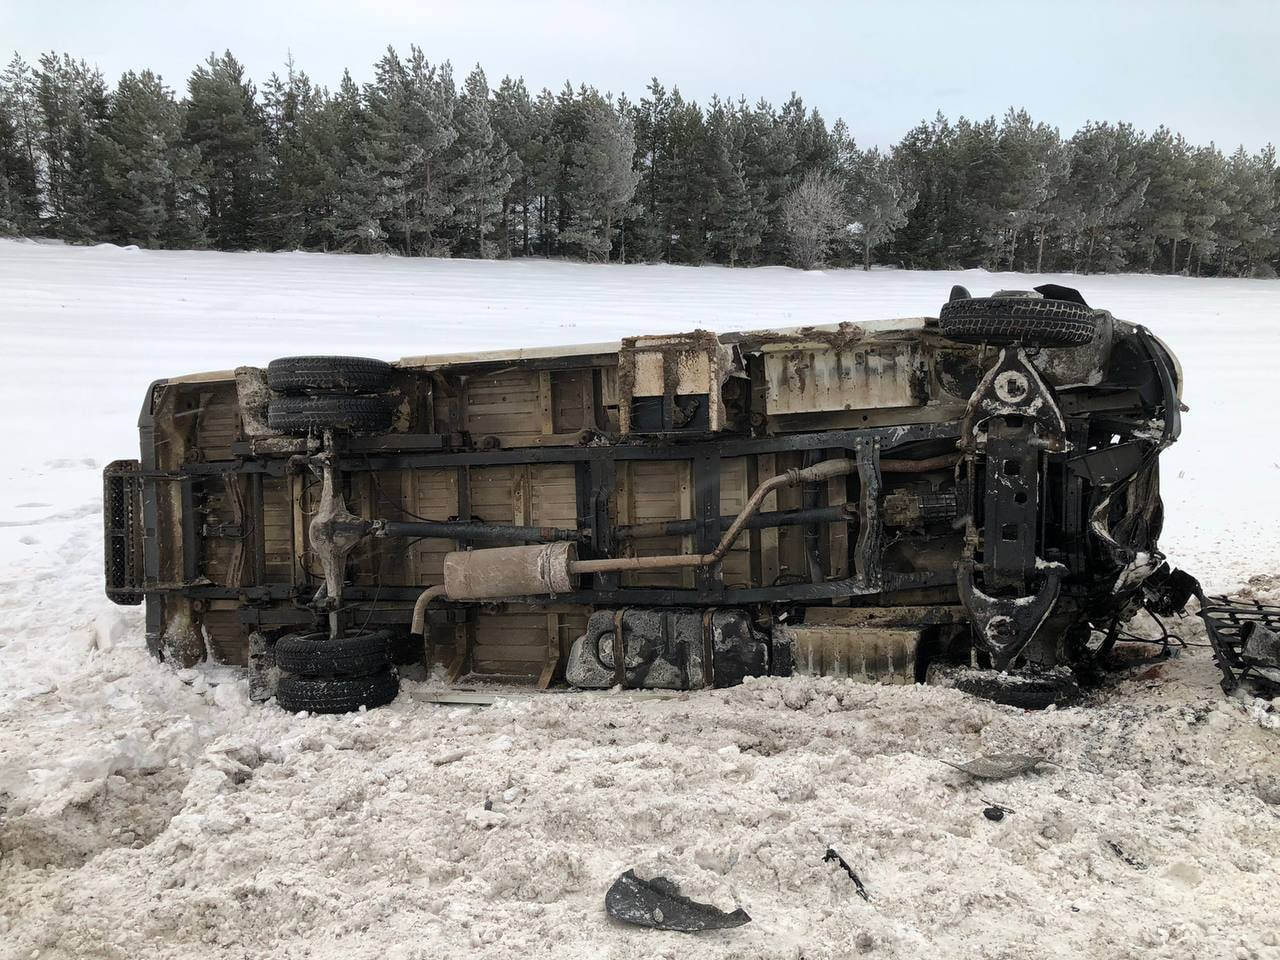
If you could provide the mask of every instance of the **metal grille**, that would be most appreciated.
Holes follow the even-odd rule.
[[[1224,596],[1201,597],[1200,617],[1204,620],[1217,663],[1223,674],[1222,688],[1228,692],[1233,691],[1248,674],[1280,686],[1280,671],[1252,661],[1242,653],[1245,643],[1242,632],[1247,623],[1259,623],[1273,631],[1280,631],[1280,606]]]

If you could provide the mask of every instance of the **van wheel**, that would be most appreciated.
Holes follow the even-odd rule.
[[[318,679],[289,676],[281,677],[277,688],[276,699],[280,708],[293,713],[304,711],[323,714],[349,713],[358,710],[361,706],[372,709],[392,702],[397,697],[399,680],[394,670],[388,668],[368,676],[346,678]]]
[[[392,411],[387,401],[380,396],[327,395],[274,397],[268,404],[268,424],[271,429],[285,433],[300,434],[327,429],[338,429],[364,433],[374,433],[388,430],[392,420]]]
[[[939,330],[946,339],[966,343],[1020,344],[1053,347],[1083,346],[1093,341],[1097,327],[1097,321],[1092,310],[1082,304],[1061,300],[1026,297],[955,298],[942,305],[939,316]]]
[[[325,678],[362,676],[385,670],[390,661],[391,631],[380,630],[351,633],[332,640],[327,632],[286,635],[274,645],[277,664],[281,670],[289,674],[305,678]]]
[[[389,387],[393,371],[392,366],[384,361],[359,357],[327,356],[295,356],[274,360],[267,366],[267,384],[272,391],[289,394],[315,392],[379,393]]]

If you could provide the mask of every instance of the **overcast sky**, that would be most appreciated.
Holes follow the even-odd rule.
[[[0,0],[0,44],[33,61],[42,50],[66,51],[97,64],[111,81],[125,69],[150,67],[181,93],[192,66],[214,50],[231,49],[258,81],[279,69],[289,51],[315,81],[335,87],[345,66],[363,82],[388,42],[403,51],[416,42],[432,61],[450,59],[460,79],[478,61],[494,86],[504,74],[523,75],[531,88],[559,88],[566,79],[637,98],[652,75],[702,101],[714,93],[783,102],[793,89],[828,118],[844,117],[860,145],[887,144],[939,109],[950,116],[986,117],[1016,105],[1070,133],[1087,119],[1128,120],[1147,130],[1163,122],[1194,141],[1255,148],[1280,138],[1280,1],[1255,0],[1190,2],[931,0],[874,3],[652,2],[397,2],[393,0],[162,0]]]

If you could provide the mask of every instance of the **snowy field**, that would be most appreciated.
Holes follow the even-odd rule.
[[[1280,863],[1280,730],[1266,703],[1223,699],[1203,646],[1130,677],[1089,706],[1031,716],[942,690],[868,687],[830,681],[757,681],[734,690],[643,702],[613,693],[520,697],[480,711],[419,703],[411,683],[393,707],[344,718],[301,719],[248,703],[244,681],[226,669],[174,672],[147,659],[138,609],[112,607],[101,595],[100,467],[137,453],[136,414],[151,379],[307,352],[385,356],[609,340],[628,334],[831,323],[933,313],[956,281],[978,293],[1050,280],[1078,286],[1090,303],[1151,327],[1182,359],[1187,404],[1182,441],[1164,456],[1165,552],[1212,587],[1280,595],[1280,464],[1272,398],[1280,365],[1280,282],[1122,276],[1033,278],[967,273],[835,272],[385,259],[335,256],[153,252],[0,242],[0,478],[0,957],[675,957],[1280,957],[1273,892]],[[603,892],[630,866],[682,880],[691,895],[748,910],[754,921],[739,930],[693,937],[620,927],[604,917]],[[1001,785],[977,787],[937,761],[1008,749],[1042,752],[1060,765]],[[821,859],[830,844],[858,868],[871,896],[864,903],[841,871]],[[989,801],[1016,811],[997,824],[981,816]],[[1191,621],[1179,630],[1193,644],[1204,640]]]

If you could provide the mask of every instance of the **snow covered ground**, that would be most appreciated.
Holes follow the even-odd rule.
[[[1280,570],[1280,455],[1270,414],[1280,355],[1280,282],[1118,276],[1029,278],[967,273],[835,272],[384,259],[334,256],[153,252],[0,242],[0,673],[0,959],[37,956],[602,957],[1054,956],[1119,957],[1278,956],[1273,884],[1280,861],[1278,718],[1261,703],[1222,699],[1203,647],[1128,680],[1090,706],[1030,716],[938,689],[875,688],[828,681],[758,681],[734,690],[643,702],[615,694],[553,694],[477,710],[428,706],[406,692],[391,708],[345,718],[300,719],[250,703],[234,670],[171,671],[147,659],[137,609],[112,607],[101,596],[100,467],[137,453],[135,419],[146,384],[156,377],[265,361],[301,350],[383,356],[593,341],[700,327],[727,330],[932,314],[956,281],[979,293],[1049,280],[1080,286],[1089,302],[1151,327],[1181,357],[1186,379],[1184,437],[1165,457],[1166,552],[1216,589]],[[603,891],[629,865],[678,878],[692,895],[746,908],[754,922],[736,931],[693,937],[618,927],[603,915]],[[1008,749],[1040,751],[1061,765],[1003,784],[979,788],[937,761]],[[857,866],[872,899],[858,899],[843,872],[820,859],[829,844]],[[1014,809],[1000,824],[982,818],[988,800]],[[1280,582],[1262,576],[1251,589],[1280,596]],[[1180,630],[1192,643],[1204,641],[1190,622]]]

